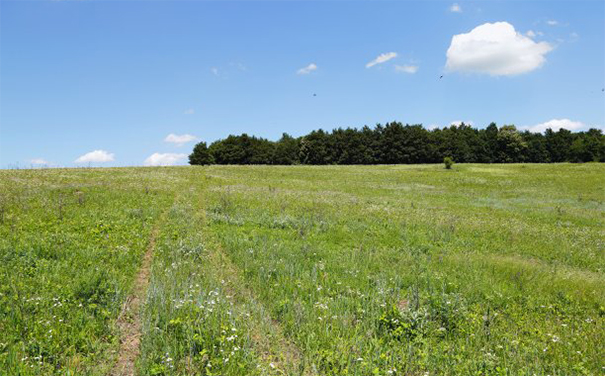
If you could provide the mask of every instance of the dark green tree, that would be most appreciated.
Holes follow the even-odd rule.
[[[497,138],[498,142],[498,152],[497,161],[503,163],[516,163],[523,162],[523,156],[526,154],[527,144],[523,139],[514,125],[505,125],[499,129]]]
[[[295,138],[285,133],[277,142],[244,134],[238,136],[232,135],[214,142],[206,149],[211,158],[198,159],[197,154],[202,154],[205,144],[197,146],[190,158],[190,163],[247,164],[314,164],[318,165],[335,164],[388,164],[441,163],[444,157],[449,157],[459,163],[507,163],[530,162],[536,163],[573,161],[577,162],[598,161],[605,162],[605,135],[598,129],[574,133],[564,129],[555,132],[548,128],[544,134],[527,131],[519,133],[513,124],[499,128],[493,123],[480,130],[463,123],[429,131],[420,125],[412,125],[392,122],[384,125],[378,124],[373,128],[365,126],[361,129],[351,128],[338,128],[329,132],[319,129],[299,138]]]
[[[575,139],[570,146],[569,155],[569,160],[572,162],[582,162],[603,161],[605,158],[605,139],[602,134],[601,130],[591,129],[588,131],[575,134]]]
[[[275,144],[274,151],[272,159],[273,164],[282,165],[290,165],[299,163],[299,141],[288,134],[287,133],[283,133],[281,138]]]
[[[213,158],[209,151],[207,147],[206,142],[200,142],[195,145],[192,153],[189,156],[189,165],[208,165],[214,162]]]

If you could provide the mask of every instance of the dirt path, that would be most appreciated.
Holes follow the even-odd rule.
[[[161,217],[152,230],[149,243],[140,269],[134,282],[134,286],[130,295],[126,300],[118,317],[117,324],[121,334],[121,339],[117,362],[109,375],[114,376],[134,376],[136,373],[135,363],[140,351],[141,327],[140,308],[145,299],[146,292],[148,286],[156,240],[162,221]]]

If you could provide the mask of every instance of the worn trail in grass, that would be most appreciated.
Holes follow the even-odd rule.
[[[140,353],[141,329],[141,314],[140,310],[141,306],[144,301],[147,290],[155,246],[160,227],[164,225],[165,216],[165,212],[157,222],[152,230],[149,242],[141,267],[136,276],[132,292],[126,300],[118,317],[117,321],[117,325],[120,331],[120,346],[118,352],[118,359],[114,368],[111,373],[111,376],[132,376],[136,375],[136,369],[135,364]]]
[[[303,364],[300,350],[286,338],[280,325],[246,285],[241,272],[221,250],[221,246],[208,230],[205,219],[207,187],[203,182],[203,175],[199,175],[184,198],[175,202],[168,215],[169,220],[159,236],[156,257],[154,261],[144,317],[145,324],[140,374],[195,374],[195,369],[212,375],[218,372],[226,374],[265,374],[312,375],[312,368]]]
[[[0,223],[0,363],[1,373],[11,375],[108,375],[114,367],[116,351],[119,347],[119,333],[116,322],[124,302],[131,290],[148,245],[154,223],[173,198],[173,193],[180,179],[173,170],[143,169],[101,169],[14,171],[0,171],[0,210],[3,214]]]

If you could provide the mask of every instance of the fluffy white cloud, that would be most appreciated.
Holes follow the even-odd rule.
[[[297,73],[299,75],[308,74],[318,69],[317,65],[314,63],[312,63],[307,66],[298,70]]]
[[[405,72],[403,73],[413,74],[417,72],[419,67],[414,65],[395,65],[395,70],[399,72]]]
[[[526,35],[531,38],[534,38],[538,35],[532,30],[530,30],[526,32]]]
[[[398,56],[399,55],[395,52],[390,52],[386,53],[381,54],[373,60],[366,64],[366,68],[370,68],[378,64],[380,64],[392,59]]]
[[[76,159],[74,163],[84,163],[97,162],[101,163],[114,161],[114,154],[103,150],[95,150],[85,154]]]
[[[171,133],[163,140],[166,142],[175,144],[178,146],[182,146],[187,143],[193,141],[197,140],[197,137],[193,135],[188,134],[178,135]]]
[[[49,162],[41,158],[35,158],[30,161],[31,164],[38,165],[48,165],[49,163]]]
[[[461,13],[462,11],[462,10],[459,4],[455,3],[451,5],[449,9],[451,11],[449,12]]]
[[[195,110],[191,108],[186,110],[183,113],[187,115],[191,115],[195,113]]]
[[[557,131],[562,128],[566,129],[571,131],[580,129],[586,127],[582,122],[569,120],[571,119],[563,118],[565,119],[553,119],[549,121],[531,126],[525,126],[520,129],[527,130],[534,132],[543,132],[550,127],[553,131]]]
[[[555,26],[558,25],[558,21],[554,20],[549,20],[548,19],[547,24],[551,26]]]
[[[495,23],[486,23],[475,28],[469,33],[454,35],[446,54],[447,58],[446,69],[452,71],[484,73],[495,76],[506,75],[515,75],[529,72],[542,66],[546,60],[544,56],[554,48],[548,42],[541,42],[537,43],[530,38],[518,33],[512,25],[506,22],[497,22]]]
[[[186,158],[187,154],[177,153],[154,153],[144,160],[144,164],[147,166],[168,166],[173,165],[177,163]]]

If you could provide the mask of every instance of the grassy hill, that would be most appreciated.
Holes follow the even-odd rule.
[[[605,371],[605,164],[509,165],[456,164],[451,171],[440,165],[289,167],[251,166],[22,170],[0,171],[0,368],[8,375],[102,375],[123,373],[132,368],[142,375],[598,375]]]

